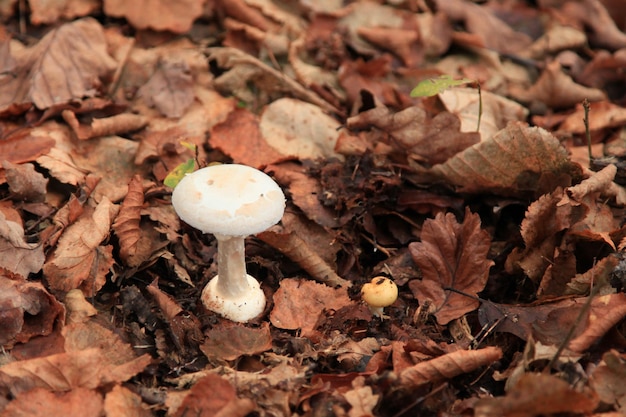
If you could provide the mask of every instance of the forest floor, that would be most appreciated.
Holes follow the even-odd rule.
[[[383,1],[158,0],[130,1],[105,0],[0,1],[0,396],[0,417],[29,416],[316,416],[614,416],[626,414],[626,229],[623,222],[626,199],[626,11],[618,0],[393,0]],[[252,166],[270,175],[286,194],[286,212],[278,225],[246,239],[247,271],[259,281],[268,301],[263,313],[247,323],[234,323],[205,308],[200,301],[201,290],[216,273],[217,240],[181,221],[171,206],[172,189],[186,173],[219,162]],[[360,295],[364,283],[389,277],[399,289],[398,299],[376,317]]]

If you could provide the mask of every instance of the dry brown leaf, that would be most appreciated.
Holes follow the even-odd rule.
[[[156,71],[152,75],[148,82],[139,89],[138,94],[145,99],[149,106],[155,106],[161,113],[167,117],[176,118],[181,117],[194,100],[193,79],[188,64],[182,60],[177,61],[172,59],[162,59],[157,65]]]
[[[135,28],[142,29],[167,30],[176,33],[185,33],[191,28],[194,20],[201,16],[203,9],[204,0],[182,0],[175,3],[165,0],[143,0],[130,2],[123,0],[104,0],[104,11],[107,15],[126,18]]]
[[[64,304],[67,309],[67,324],[76,323],[84,323],[92,317],[98,314],[97,309],[87,301],[83,293],[79,289],[69,290],[64,299]]]
[[[88,296],[93,296],[104,285],[106,276],[113,263],[111,245],[101,246],[102,242],[108,237],[112,221],[119,209],[105,197],[95,209],[86,210],[77,221],[66,229],[61,237],[55,250],[44,266],[44,273],[50,288],[55,291],[67,292],[78,287]]]
[[[112,227],[119,240],[120,248],[120,257],[129,267],[137,267],[149,257],[150,253],[140,252],[139,248],[147,245],[139,245],[142,235],[140,227],[141,213],[144,201],[144,195],[141,175],[135,175],[132,179],[128,186],[128,192],[121,205],[119,212]]]
[[[255,409],[255,404],[250,398],[238,398],[235,388],[225,379],[215,374],[210,374],[197,381],[189,391],[176,411],[173,417],[183,417],[191,415],[199,417],[244,417]]]
[[[7,220],[4,213],[0,210],[0,267],[24,277],[28,277],[30,273],[35,273],[40,271],[45,260],[42,244],[32,243],[25,242],[25,235],[23,227],[19,224],[13,221]]]
[[[569,383],[553,375],[537,373],[525,373],[504,397],[486,398],[479,400],[474,409],[475,417],[492,417],[496,416],[509,417],[544,415],[563,413],[586,414],[592,412],[598,404],[597,394],[589,390],[578,391],[571,387]]]
[[[108,55],[103,30],[99,23],[90,17],[63,25],[44,36],[35,46],[12,54],[17,61],[16,76],[10,75],[11,81],[0,85],[0,114],[16,103],[32,103],[39,109],[46,109],[54,105],[94,96],[102,85],[100,79],[110,75],[118,64]],[[79,55],[82,59],[71,59]]]
[[[472,298],[484,289],[493,262],[487,258],[491,241],[489,234],[480,228],[480,217],[470,212],[467,207],[463,224],[458,224],[453,213],[439,214],[434,219],[425,221],[421,233],[421,242],[409,243],[409,250],[414,261],[424,274],[422,280],[413,280],[408,283],[414,296],[421,304],[427,301],[433,303],[435,315],[439,323],[444,325],[478,307],[478,301]],[[449,290],[450,289],[461,291],[470,297]]]
[[[63,323],[65,318],[65,308],[39,283],[25,281],[24,277],[12,276],[0,269],[0,329],[0,346],[12,346],[15,342],[24,343],[33,337],[50,335],[56,327],[60,327]]]
[[[578,352],[583,352],[603,337],[609,330],[626,317],[626,294],[622,293],[619,293],[596,297],[592,302],[590,310],[584,330],[568,343],[568,347],[571,351]]]
[[[47,24],[51,24],[55,23],[59,20],[71,20],[75,18],[88,15],[100,9],[101,3],[97,0],[29,0],[28,4],[31,11],[30,18],[31,23],[35,25]]]
[[[334,158],[344,159],[334,151],[341,126],[337,120],[324,113],[318,106],[302,101],[290,98],[281,98],[265,106],[260,118],[259,127],[262,136],[268,145],[278,153],[301,160],[336,157]]]
[[[153,414],[148,404],[143,403],[141,397],[129,389],[117,384],[106,395],[104,402],[104,411],[107,417],[117,416],[140,417],[151,417]]]
[[[443,355],[436,358],[421,362],[405,369],[400,372],[398,376],[398,381],[402,389],[409,390],[419,387],[425,384],[444,381],[466,373],[471,372],[501,359],[503,355],[502,350],[498,347],[491,346],[482,349],[474,350],[461,350]]]
[[[40,156],[48,153],[55,143],[54,139],[46,135],[31,135],[29,130],[20,134],[13,135],[0,141],[0,155],[11,163],[17,164],[34,161]]]
[[[602,3],[597,0],[583,0],[581,1],[567,1],[559,7],[563,13],[574,19],[578,20],[580,25],[591,30],[590,39],[591,43],[613,49],[620,49],[626,47],[626,34],[616,26],[615,22],[611,17]],[[618,7],[623,10],[621,2]]]
[[[40,173],[36,171],[34,165],[29,163],[15,165],[8,161],[0,161],[5,171],[6,178],[13,198],[17,200],[22,200],[32,202],[43,202],[46,196],[48,180]]]
[[[205,333],[206,338],[204,343],[200,345],[201,351],[210,359],[215,359],[231,361],[236,359],[243,355],[255,355],[272,349],[272,339],[268,322],[263,323],[259,328],[253,328],[236,323],[224,323],[215,326]]]
[[[274,293],[274,307],[270,314],[270,321],[275,327],[292,330],[301,329],[302,335],[306,337],[314,334],[316,323],[324,311],[337,310],[352,303],[348,296],[345,287],[335,289],[309,280],[283,279],[280,284],[280,288]]]
[[[142,370],[150,363],[151,359],[148,354],[118,365],[112,364],[98,347],[85,350],[58,354],[9,363],[0,368],[0,387],[7,389],[14,395],[28,391],[35,388],[42,388],[53,391],[66,391],[76,388],[83,388],[94,389],[113,382],[124,382]]]
[[[520,123],[512,123],[486,141],[473,146],[454,156],[444,163],[433,167],[431,172],[458,187],[460,192],[475,193],[485,193],[508,196],[526,197],[531,196],[535,197],[551,191],[559,185],[566,186],[570,184],[572,177],[580,176],[580,167],[570,161],[567,151],[553,135],[540,128],[527,126]]]
[[[539,101],[552,108],[566,108],[574,106],[584,100],[588,100],[592,102],[606,100],[606,94],[601,90],[594,88],[589,88],[577,83],[568,75],[562,70],[561,65],[558,61],[552,61],[546,67],[537,81],[529,88],[524,88],[512,86],[509,92],[512,97],[519,101],[526,102]]]
[[[145,116],[129,113],[123,113],[104,118],[93,119],[89,124],[81,124],[73,111],[67,110],[61,112],[63,118],[79,139],[84,140],[104,136],[121,134],[138,130],[144,127],[148,124],[148,120]]]
[[[402,148],[406,149],[411,158],[431,164],[441,163],[459,152],[480,141],[480,135],[476,132],[470,132],[466,133],[460,132],[460,122],[457,116],[447,112],[440,112],[430,120],[425,111],[419,107],[413,106],[396,113],[391,112],[387,107],[379,107],[366,111],[348,119],[345,125],[350,129],[362,129],[375,127],[390,135]]]
[[[626,108],[616,105],[607,101],[590,103],[589,108],[590,117],[588,118],[589,130],[593,132],[603,129],[616,128],[626,124]],[[585,111],[581,103],[576,106],[576,111],[568,115],[559,127],[559,130],[576,134],[585,134],[585,128],[584,115]]]
[[[614,350],[606,352],[603,356],[602,360],[592,372],[590,378],[590,387],[597,393],[600,400],[606,404],[616,405],[617,411],[624,413],[626,410],[626,385],[622,382],[626,380],[626,361],[623,355]]]
[[[89,417],[101,417],[103,412],[103,403],[102,396],[94,390],[79,387],[63,393],[54,393],[42,388],[35,388],[29,391],[20,394],[8,404],[6,408],[0,412],[0,417],[29,417],[33,416],[60,417],[74,416]]]
[[[336,286],[348,287],[352,286],[351,282],[341,278],[327,262],[319,256],[314,248],[309,247],[307,243],[294,232],[281,232],[273,229],[258,234],[257,237],[280,251],[310,274],[313,279],[332,287],[338,287]]]
[[[351,381],[352,388],[343,394],[344,397],[351,407],[348,413],[348,417],[363,417],[374,416],[374,410],[381,396],[378,394],[374,394],[372,388],[369,386],[365,385],[365,377],[360,376]]]

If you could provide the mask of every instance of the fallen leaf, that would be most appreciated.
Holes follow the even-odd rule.
[[[133,2],[129,2],[122,0],[104,0],[104,11],[107,15],[126,18],[135,28],[140,29],[168,30],[175,33],[185,33],[191,28],[194,21],[202,14],[204,1],[200,0],[185,0],[173,4],[165,0],[144,0]]]
[[[0,210],[0,267],[24,277],[28,277],[30,273],[40,272],[45,260],[42,243],[26,243],[25,238],[24,229],[20,224],[7,220],[4,213]]]
[[[234,323],[222,324],[214,327],[205,333],[206,338],[204,343],[200,345],[200,349],[208,358],[231,361],[236,359],[244,355],[255,355],[272,349],[272,338],[270,332],[269,323],[266,322],[258,328],[252,328],[239,324]]]
[[[197,381],[189,391],[176,411],[173,417],[184,417],[188,415],[192,415],[200,417],[226,416],[231,417],[244,417],[255,409],[255,404],[250,398],[238,398],[234,387],[227,381],[221,377],[215,374],[210,374]]]
[[[452,213],[437,215],[434,220],[430,219],[424,222],[421,235],[421,242],[409,243],[409,250],[414,261],[424,274],[422,280],[413,280],[408,283],[414,296],[421,304],[428,301],[434,304],[434,314],[440,324],[444,325],[477,308],[479,304],[473,297],[483,290],[487,280],[490,267],[495,263],[487,258],[491,240],[489,234],[480,228],[480,217],[470,212],[468,207],[463,223],[459,224]],[[461,294],[452,290],[459,291],[467,295]]]
[[[106,395],[104,401],[104,411],[107,416],[149,417],[153,415],[149,405],[142,402],[142,400],[140,396],[129,389],[117,384]]]
[[[348,297],[346,289],[343,287],[336,289],[309,280],[289,279],[283,279],[278,290],[274,294],[274,306],[270,314],[270,321],[275,327],[293,330],[300,329],[303,336],[313,335],[319,317],[327,310],[337,310],[353,302]]]
[[[150,251],[146,252],[145,249],[150,249],[150,244],[139,245],[142,238],[140,226],[141,216],[141,212],[144,201],[144,196],[142,180],[141,176],[135,175],[128,186],[128,192],[124,200],[121,205],[119,212],[112,227],[119,240],[120,246],[120,256],[125,263],[131,267],[137,267],[149,257]]]
[[[352,382],[352,389],[342,394],[351,407],[348,413],[348,417],[359,417],[374,416],[374,409],[378,403],[381,395],[375,394],[370,386],[365,385],[365,378],[362,376],[355,378]]]
[[[145,99],[148,105],[156,107],[161,113],[167,117],[176,118],[181,117],[194,100],[193,79],[188,66],[185,61],[175,61],[171,59],[162,59],[157,65],[156,71],[152,75],[148,82],[139,89],[138,94]]]
[[[62,393],[55,393],[43,388],[35,388],[27,392],[20,393],[0,412],[0,416],[5,417],[27,417],[37,415],[45,415],[49,417],[64,417],[69,416],[94,417],[99,417],[103,415],[103,400],[101,395],[97,392],[91,389],[78,387]]]
[[[579,391],[571,387],[569,383],[553,375],[537,373],[525,373],[505,396],[496,398],[485,398],[478,401],[474,409],[475,417],[488,417],[496,415],[506,417],[528,416],[563,413],[592,413],[598,404],[597,395],[589,390]]]
[[[22,200],[32,202],[43,202],[45,198],[48,181],[42,174],[36,171],[34,165],[29,163],[15,165],[8,161],[0,161],[5,171],[6,178],[13,198],[17,200]]]
[[[32,0],[28,2],[31,11],[30,18],[30,22],[35,25],[47,24],[51,24],[55,23],[59,20],[71,20],[75,18],[88,15],[100,9],[100,3],[96,0],[63,0],[51,2],[46,0]]]
[[[580,167],[570,161],[567,151],[553,135],[541,128],[525,126],[521,123],[511,123],[488,140],[466,149],[443,163],[432,168],[431,172],[458,187],[460,192],[471,193],[487,193],[506,196],[538,196],[551,191],[558,185],[568,186],[573,178],[580,175]]]
[[[602,360],[592,372],[590,376],[590,387],[598,394],[599,400],[605,404],[617,405],[617,411],[623,413],[626,409],[626,385],[622,383],[626,377],[626,362],[624,356],[615,350],[610,350],[603,354]]]

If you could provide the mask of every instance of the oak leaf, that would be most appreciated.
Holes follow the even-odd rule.
[[[487,258],[491,240],[489,234],[480,228],[480,217],[466,209],[464,222],[460,225],[451,213],[437,215],[434,220],[430,219],[424,222],[421,234],[421,241],[409,244],[409,250],[414,261],[423,272],[423,279],[410,281],[409,286],[415,297],[422,303],[429,301],[434,305],[434,314],[440,324],[444,325],[477,308],[479,303],[474,297],[483,290],[488,278],[489,269],[494,263]],[[450,290],[461,291],[464,295]]]

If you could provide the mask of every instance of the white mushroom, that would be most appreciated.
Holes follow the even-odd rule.
[[[201,298],[205,307],[233,321],[246,322],[263,312],[266,300],[258,281],[246,273],[244,241],[245,236],[261,232],[280,221],[285,210],[285,197],[279,186],[266,174],[256,169],[244,165],[232,164],[225,164],[206,167],[185,176],[174,189],[172,196],[172,205],[181,219],[204,233],[214,233],[218,243],[218,252],[217,257],[218,273],[204,288]]]

